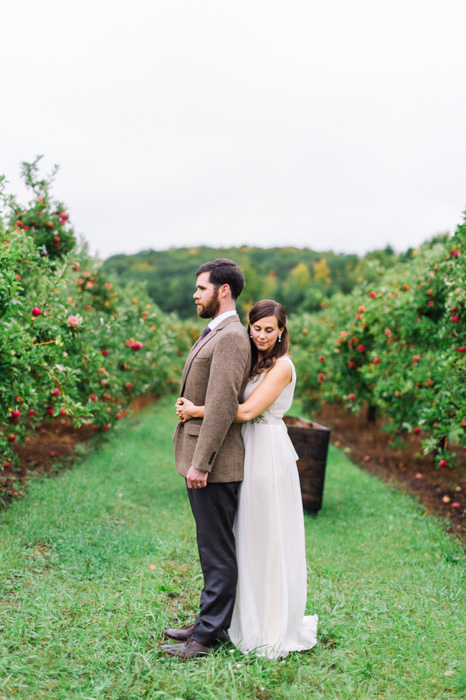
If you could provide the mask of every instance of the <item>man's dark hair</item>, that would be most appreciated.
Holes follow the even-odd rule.
[[[207,262],[200,266],[195,274],[198,276],[202,273],[209,272],[209,281],[213,284],[216,289],[225,284],[229,285],[233,299],[237,299],[243,290],[245,281],[244,276],[239,266],[233,261],[229,259],[224,259],[220,258],[212,261]]]

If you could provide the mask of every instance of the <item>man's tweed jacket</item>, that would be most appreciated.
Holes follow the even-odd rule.
[[[244,448],[241,433],[241,424],[233,422],[250,373],[251,355],[249,338],[237,315],[227,317],[213,330],[193,346],[185,364],[181,384],[181,396],[190,400],[196,405],[205,405],[204,419],[194,419],[178,424],[173,439],[177,472],[185,477],[191,465],[209,473],[208,482],[234,482],[243,480]]]

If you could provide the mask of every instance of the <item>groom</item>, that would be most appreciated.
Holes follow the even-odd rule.
[[[227,259],[218,259],[202,265],[197,271],[196,291],[193,295],[199,317],[212,319],[190,352],[184,368],[181,384],[181,396],[190,400],[196,405],[204,405],[204,419],[194,419],[178,424],[174,436],[175,461],[178,473],[185,477],[192,511],[196,524],[199,554],[204,581],[200,602],[200,611],[193,625],[185,629],[166,629],[166,636],[182,644],[162,646],[169,655],[185,659],[207,654],[227,639],[226,631],[230,625],[236,595],[237,569],[233,524],[237,507],[238,487],[243,478],[244,448],[241,435],[241,425],[233,422],[237,412],[238,404],[248,380],[251,360],[249,339],[235,310],[235,303],[244,286],[244,276],[237,264]]]

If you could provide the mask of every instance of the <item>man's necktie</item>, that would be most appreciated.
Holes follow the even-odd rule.
[[[211,328],[207,326],[204,330],[199,339],[199,341],[203,339],[206,335],[211,332]]]

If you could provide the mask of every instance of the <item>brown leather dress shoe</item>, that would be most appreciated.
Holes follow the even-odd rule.
[[[176,657],[183,660],[208,655],[212,650],[212,648],[201,645],[193,639],[191,639],[183,643],[163,649],[168,655]]]
[[[165,629],[164,632],[165,636],[176,641],[184,642],[189,640],[192,636],[196,628],[194,624],[189,627],[184,629]]]
[[[165,652],[169,649],[176,648],[181,645],[177,644],[169,643],[163,643],[165,644],[160,644],[160,648]]]

